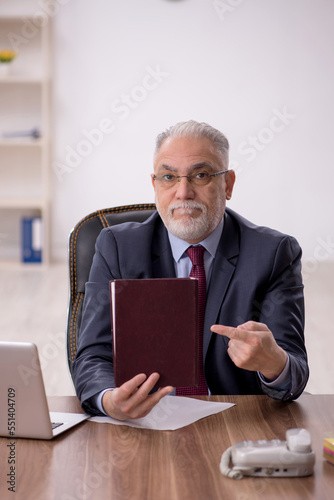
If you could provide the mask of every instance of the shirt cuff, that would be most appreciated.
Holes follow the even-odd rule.
[[[112,390],[114,389],[112,388],[107,388],[91,397],[91,401],[94,406],[102,413],[105,415],[107,415],[107,414],[104,409],[102,404],[102,400],[103,396],[107,391]]]
[[[265,379],[263,375],[259,372],[257,372],[260,379],[263,384],[268,387],[274,389],[284,391],[282,390],[287,390],[290,386],[291,381],[290,370],[290,358],[288,354],[287,359],[285,366],[283,370],[280,374],[275,380],[270,382]]]

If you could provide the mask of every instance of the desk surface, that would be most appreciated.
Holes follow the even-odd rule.
[[[262,396],[214,396],[210,400],[235,402],[236,406],[223,412],[206,418],[179,430],[165,432],[86,422],[51,441],[16,439],[15,444],[16,463],[15,494],[7,491],[6,475],[9,471],[7,438],[0,438],[0,499],[51,500],[98,499],[109,498],[115,500],[210,500],[229,499],[248,500],[262,498],[267,499],[332,499],[334,488],[334,466],[323,460],[322,455],[323,436],[326,431],[334,430],[334,395],[303,395],[294,403],[284,403]],[[316,459],[314,475],[306,478],[244,478],[238,481],[225,478],[218,469],[222,452],[235,442],[249,440],[285,438],[285,430],[293,427],[305,427],[311,432]],[[50,411],[81,411],[76,397],[50,397],[49,402]]]

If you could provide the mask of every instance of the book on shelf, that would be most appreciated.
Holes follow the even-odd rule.
[[[41,133],[39,129],[37,128],[33,128],[31,129],[23,130],[3,131],[1,135],[3,139],[20,139],[25,138],[40,139],[41,137]]]
[[[123,279],[110,281],[112,329],[113,355],[115,382],[117,387],[138,374],[144,373],[148,376],[155,371],[161,375],[156,387],[171,385],[175,387],[182,386],[195,386],[199,384],[198,361],[199,357],[198,332],[198,280],[191,278],[158,278],[154,279]]]
[[[25,263],[30,263],[35,262],[37,263],[42,261],[42,217],[22,217],[22,261]]]

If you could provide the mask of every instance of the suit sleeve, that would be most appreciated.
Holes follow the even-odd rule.
[[[304,337],[304,300],[301,270],[301,250],[296,240],[290,237],[284,237],[280,243],[276,252],[269,284],[261,305],[259,321],[265,323],[272,332],[278,344],[288,353],[290,362],[290,381],[288,389],[282,391],[271,388],[261,382],[262,391],[275,399],[290,400],[297,399],[304,389],[309,376],[309,372]]]
[[[117,246],[112,232],[104,229],[97,238],[96,249],[88,282],[86,283],[84,305],[77,352],[73,367],[73,378],[77,394],[82,403],[83,410],[91,414],[100,414],[93,404],[91,398],[104,389],[114,387],[112,347],[110,303],[109,281],[119,277],[118,270]]]

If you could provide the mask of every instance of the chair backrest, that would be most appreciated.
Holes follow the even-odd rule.
[[[126,222],[144,222],[155,210],[155,204],[137,204],[99,210],[88,215],[80,221],[70,233],[69,242],[70,293],[67,328],[67,349],[68,365],[72,376],[72,364],[76,355],[78,339],[82,316],[82,312],[85,290],[85,285],[88,280],[93,258],[95,251],[95,242],[101,230],[106,227],[115,225]]]

